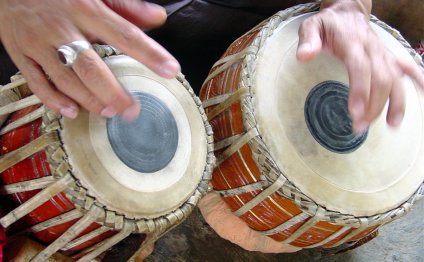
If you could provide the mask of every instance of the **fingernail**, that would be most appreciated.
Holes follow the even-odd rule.
[[[137,101],[137,103],[135,103],[130,107],[125,110],[122,114],[121,116],[125,121],[130,122],[134,121],[136,119],[140,112],[140,105]]]
[[[400,125],[403,119],[403,115],[404,116],[402,113],[398,113],[391,119],[390,123],[391,121],[390,125],[396,127]]]
[[[298,53],[308,53],[308,54],[312,52],[312,47],[311,43],[307,42],[306,43],[302,43],[299,47],[298,49]]]
[[[180,70],[180,66],[179,63],[173,60],[170,60],[162,64],[159,70],[161,76],[170,79],[176,77],[176,76]]]
[[[162,24],[166,21],[167,17],[167,12],[165,8],[157,4],[145,1],[141,1],[137,2],[143,4],[139,5],[141,7],[139,11],[140,12],[146,14],[152,19],[151,21],[158,25]]]
[[[368,127],[368,123],[364,121],[362,121],[358,123],[353,126],[354,130],[353,129],[354,133],[358,134],[362,134],[366,131]]]
[[[156,9],[158,10],[165,11],[165,8],[157,4],[150,2],[144,1],[141,3],[143,3],[150,8]]]
[[[59,112],[60,112],[60,114],[66,117],[71,119],[75,119],[77,117],[78,113],[78,108],[74,107],[75,106],[71,106],[69,107],[61,108]]]
[[[117,113],[117,112],[112,106],[108,106],[106,107],[102,110],[100,114],[102,114],[100,115],[106,118],[110,118],[114,117]]]
[[[360,119],[363,115],[364,111],[364,103],[360,100],[355,100],[354,102],[353,100],[352,108],[351,112],[350,112],[353,119],[354,120]]]

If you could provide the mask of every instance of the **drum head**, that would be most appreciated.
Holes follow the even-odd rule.
[[[322,54],[309,63],[300,63],[296,58],[296,51],[298,43],[298,30],[302,21],[311,14],[300,16],[281,24],[259,52],[252,90],[254,97],[254,111],[259,131],[279,169],[293,184],[314,201],[330,210],[357,216],[370,216],[388,211],[399,206],[413,194],[424,180],[423,115],[423,98],[409,78],[405,77],[403,81],[407,104],[405,117],[400,128],[390,128],[386,123],[387,106],[377,121],[371,125],[367,133],[360,136],[351,133],[351,125],[347,110],[348,75],[344,64],[330,55]],[[397,55],[413,60],[406,50],[399,42],[383,29],[373,23],[373,28],[388,48]]]
[[[177,79],[169,80],[160,78],[141,64],[125,56],[115,56],[104,59],[124,88],[141,102],[141,113],[136,121],[128,123],[118,117],[107,119],[84,111],[74,120],[64,119],[61,136],[74,174],[90,194],[109,209],[133,218],[152,218],[167,214],[182,205],[193,193],[201,180],[206,163],[207,151],[206,131],[198,107],[187,89]]]

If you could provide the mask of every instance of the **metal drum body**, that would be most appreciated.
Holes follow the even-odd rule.
[[[386,110],[355,146],[342,144],[340,151],[337,144],[334,149],[317,139],[313,129],[316,114],[332,123],[339,111],[347,115],[347,96],[348,74],[343,64],[329,55],[323,54],[310,63],[302,64],[296,60],[297,34],[301,22],[319,8],[319,4],[313,3],[294,7],[278,13],[248,32],[233,43],[212,69],[202,88],[200,95],[214,131],[217,166],[213,174],[212,184],[235,213],[252,228],[281,242],[304,248],[323,247],[328,248],[355,242],[373,232],[383,225],[403,215],[424,194],[423,99],[410,79],[405,76],[404,83],[407,96],[407,114],[401,129],[390,129],[385,122]],[[422,60],[397,32],[373,17],[372,26],[390,50],[399,55],[413,59],[422,66]],[[319,86],[324,86],[321,93],[331,90],[331,85],[344,87],[333,89],[335,93],[343,91],[343,95],[335,95],[336,103],[330,105],[328,111],[307,110],[309,104],[320,104],[325,99],[309,103],[309,98]],[[341,127],[326,123],[318,128],[324,129],[330,126],[328,132],[341,137],[347,132],[355,141],[359,138],[352,134],[348,117],[344,116]],[[312,116],[312,120],[307,120],[308,111]]]
[[[76,120],[65,119],[45,108],[35,96],[30,96],[7,105],[0,109],[4,114],[12,113],[2,129],[0,167],[2,184],[1,189],[5,202],[10,204],[11,211],[0,219],[2,226],[9,229],[8,237],[29,233],[47,247],[35,257],[33,261],[44,261],[58,250],[81,261],[90,261],[132,233],[147,234],[143,246],[151,243],[181,222],[189,215],[199,199],[206,193],[214,160],[211,128],[208,123],[200,102],[182,75],[170,80],[160,78],[141,64],[108,46],[94,46],[125,89],[140,100],[143,108],[139,117],[134,123],[127,123],[116,117],[108,120],[82,110]],[[2,90],[14,90],[25,85],[25,80],[16,76],[11,84],[4,86]],[[148,140],[155,141],[157,145],[150,145]],[[172,153],[167,154],[170,144]]]

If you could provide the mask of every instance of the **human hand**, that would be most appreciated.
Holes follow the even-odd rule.
[[[387,49],[370,26],[369,15],[371,8],[371,0],[323,0],[320,12],[304,21],[299,31],[299,44],[297,56],[300,61],[309,61],[323,50],[331,53],[343,61],[346,65],[349,76],[349,96],[348,105],[352,120],[353,130],[359,133],[365,131],[371,122],[380,115],[388,99],[389,105],[386,119],[390,126],[398,126],[402,121],[405,110],[405,102],[404,91],[402,87],[402,77],[406,75],[410,76],[420,88],[424,89],[424,75],[421,69],[412,61],[399,58]]]
[[[178,62],[161,46],[143,33],[139,27],[144,29],[153,27],[163,24],[166,19],[166,12],[162,7],[139,0],[72,0],[68,1],[46,0],[42,1],[30,0],[23,1],[9,0],[0,0],[0,38],[12,59],[27,80],[29,88],[49,108],[69,118],[75,118],[78,113],[78,105],[107,118],[119,114],[125,119],[129,121],[137,117],[141,106],[123,89],[105,64],[92,49],[80,53],[71,69],[61,64],[57,54],[57,47],[77,40],[96,39],[112,45],[130,56],[143,63],[153,71],[166,78],[174,78],[180,69]]]

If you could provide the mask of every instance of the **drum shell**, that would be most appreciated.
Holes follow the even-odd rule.
[[[213,172],[212,183],[215,190],[228,190],[261,181],[261,176],[267,176],[261,170],[254,157],[254,148],[247,142],[246,144],[220,164]],[[278,192],[273,194],[240,217],[253,229],[259,231],[266,231],[274,228],[302,213],[302,209],[292,200],[285,197]],[[232,94],[242,87],[241,74],[245,61],[239,60],[231,65],[230,67],[203,84],[200,94],[200,98],[204,102],[215,97]],[[216,144],[227,138],[246,133],[244,115],[251,113],[244,110],[242,102],[238,101],[233,103],[224,111],[210,120],[214,133],[214,140]],[[319,220],[316,224],[289,244],[300,247],[306,247],[319,243],[342,229],[344,225]],[[222,57],[223,58],[236,54],[251,46],[257,36],[269,20],[268,19],[235,41],[227,50]],[[225,196],[224,200],[234,212],[251,200],[264,190],[260,190],[239,194],[235,196]],[[312,218],[310,218],[292,226],[284,231],[268,235],[278,241],[283,241],[289,237]],[[358,240],[375,231],[379,225],[364,228],[344,242],[350,242]],[[348,235],[353,233],[356,228],[352,228],[325,244],[321,247],[331,247]],[[211,106],[205,109],[209,114],[216,106]],[[216,151],[218,160],[224,149]],[[210,71],[211,75],[219,66],[216,66]],[[260,133],[258,137],[253,139],[260,139]]]
[[[58,251],[75,259],[90,260],[99,257],[118,243],[134,234],[144,234],[147,239],[143,244],[153,242],[188,217],[202,196],[206,194],[215,160],[213,153],[213,134],[200,100],[180,72],[174,79],[161,78],[142,64],[107,45],[93,45],[93,48],[109,67],[123,87],[146,105],[140,96],[144,95],[169,107],[177,124],[181,148],[186,151],[177,152],[170,165],[151,176],[131,168],[118,159],[116,151],[110,145],[111,139],[108,133],[108,120],[96,114],[81,110],[75,120],[66,119],[45,107],[34,94],[1,107],[3,112],[14,112],[1,131],[0,141],[2,158],[0,162],[0,189],[5,209],[0,222],[8,231],[8,239],[14,239],[21,235],[29,233],[47,247],[34,258],[43,261]],[[26,80],[17,76],[0,91],[0,96],[7,90],[19,90],[26,85]],[[128,178],[144,178],[149,183],[133,183],[128,187]],[[151,103],[146,107],[144,116],[164,110],[155,110]],[[140,134],[137,129],[132,139],[136,139]],[[163,128],[152,125],[147,130]],[[169,188],[173,189],[166,195],[162,194]],[[190,142],[183,143],[187,137],[191,138]],[[146,121],[139,117],[135,122]],[[118,116],[111,121],[120,121]],[[183,162],[178,169],[176,163]],[[141,146],[142,154],[145,147]]]
[[[6,170],[0,175],[1,181],[4,185],[31,180],[52,175],[47,155],[45,151],[41,151],[13,166]],[[10,235],[21,231],[52,218],[63,214],[76,208],[72,201],[62,192],[40,206],[26,216],[9,230]],[[0,154],[4,155],[25,145],[37,138],[42,134],[42,120],[38,119],[10,132],[5,134],[0,137]],[[60,236],[70,227],[79,220],[77,217],[76,219],[53,226],[41,231],[33,233],[34,237],[42,243],[51,243]],[[24,203],[42,190],[38,189],[7,195],[2,198],[3,206],[7,206],[12,209]],[[68,250],[65,254],[72,254],[91,246],[109,237],[116,233],[110,229],[109,231],[91,239],[84,243]],[[36,110],[38,106],[33,106],[14,112],[6,123],[9,124],[18,119]],[[102,226],[97,223],[93,223],[77,237],[84,235]]]

